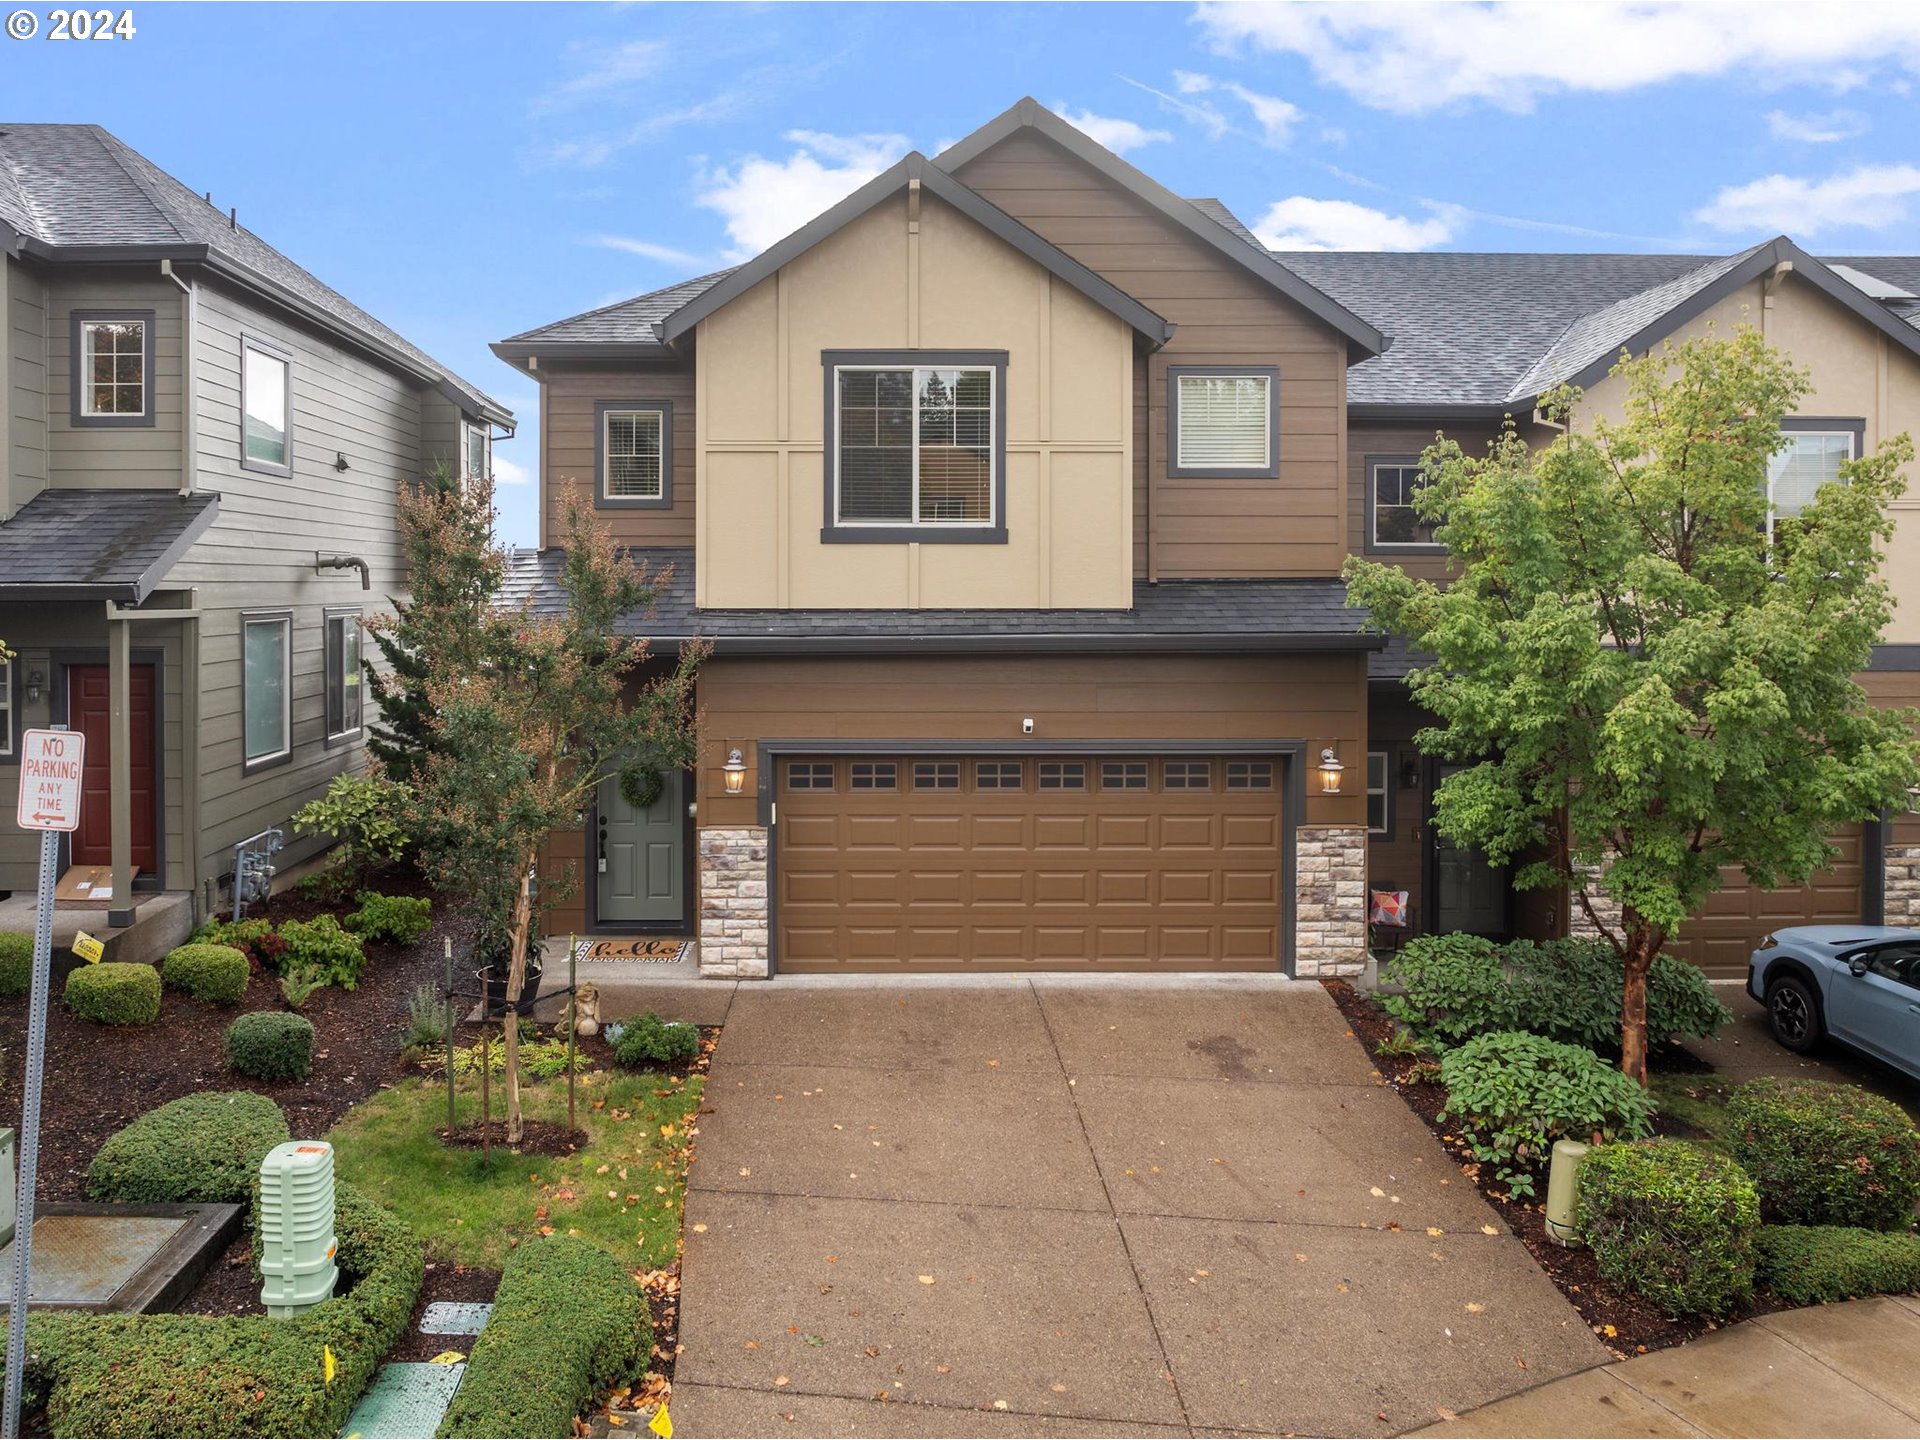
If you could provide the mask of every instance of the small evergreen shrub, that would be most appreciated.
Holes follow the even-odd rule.
[[[299,834],[329,834],[335,842],[327,871],[347,887],[372,866],[401,860],[413,846],[414,798],[411,787],[376,774],[347,774],[334,777],[323,797],[300,808],[291,818]]]
[[[222,1006],[236,1004],[245,992],[251,972],[246,954],[224,945],[190,943],[176,948],[167,955],[161,966],[162,979],[166,985],[205,1002]]]
[[[1513,1029],[1518,1017],[1512,990],[1493,943],[1479,937],[1455,934],[1419,936],[1407,942],[1382,969],[1381,980],[1402,993],[1382,992],[1381,1004],[1391,1017],[1442,1044],[1454,1044],[1478,1034]]]
[[[0,996],[16,996],[28,994],[31,987],[33,935],[13,932],[0,932]]]
[[[1625,965],[1610,943],[1596,939],[1567,938],[1548,942],[1515,941],[1502,948],[1501,957],[1513,990],[1514,1027],[1599,1051],[1617,1052],[1620,1045]],[[1700,969],[1671,956],[1657,955],[1648,971],[1648,1032],[1650,1043],[1661,1044],[1680,1036],[1710,1038],[1733,1019]]]
[[[565,1436],[574,1433],[574,1419],[599,1393],[639,1374],[652,1350],[653,1330],[643,1290],[620,1262],[584,1239],[556,1235],[521,1245],[508,1257],[487,1324],[473,1346],[464,1376],[437,1434],[443,1437]]]
[[[368,941],[386,941],[410,947],[424,939],[431,928],[431,900],[425,897],[391,896],[363,890],[358,897],[360,908],[345,919],[344,928]]]
[[[1920,1293],[1920,1236],[1850,1227],[1824,1226],[1762,1226],[1757,1234],[1758,1283],[1792,1304],[1807,1305],[1875,1295]]]
[[[409,1023],[402,1042],[402,1050],[423,1051],[443,1046],[447,1037],[447,1001],[440,988],[423,982],[415,987],[409,999]]]
[[[223,945],[239,950],[248,957],[250,964],[275,972],[281,969],[280,958],[286,947],[268,919],[256,917],[250,919],[207,922],[197,929],[192,937],[193,942]]]
[[[648,1065],[669,1065],[692,1059],[699,1052],[700,1038],[698,1027],[686,1022],[663,1022],[656,1013],[650,1011],[625,1021],[614,1047],[615,1060],[624,1067],[639,1068]]]
[[[1440,1117],[1460,1127],[1477,1159],[1494,1167],[1496,1178],[1517,1196],[1534,1192],[1533,1172],[1545,1164],[1556,1138],[1638,1139],[1650,1132],[1651,1106],[1641,1086],[1584,1049],[1522,1032],[1495,1032],[1475,1037],[1447,1052],[1440,1061],[1441,1079],[1447,1090],[1447,1107]]]
[[[1759,1226],[1759,1201],[1752,1181],[1737,1163],[1709,1150],[1681,1141],[1664,1140],[1599,1146],[1588,1152],[1580,1167],[1580,1223],[1601,1275],[1677,1316],[1722,1316],[1752,1296],[1755,1271],[1755,1239]]]
[[[274,1011],[256,1011],[238,1017],[226,1030],[223,1047],[226,1064],[239,1074],[261,1081],[278,1082],[306,1080],[311,1072],[315,1028],[302,1016]]]
[[[1739,1086],[1728,1101],[1729,1137],[1734,1156],[1755,1180],[1768,1220],[1800,1225],[1853,1226],[1885,1231],[1911,1227],[1920,1193],[1920,1136],[1901,1107],[1857,1087],[1809,1080],[1763,1077]]]
[[[81,965],[68,974],[63,997],[68,1008],[81,1018],[108,1025],[143,1025],[158,1019],[161,1000],[161,974],[153,965],[116,962]]]
[[[89,1166],[87,1186],[90,1199],[134,1203],[237,1203],[247,1201],[261,1162],[268,1151],[291,1138],[286,1118],[271,1099],[249,1092],[203,1092],[183,1097],[142,1115],[108,1139]]]
[[[322,914],[309,921],[291,921],[279,927],[279,937],[286,947],[279,961],[283,975],[310,968],[318,973],[320,983],[336,985],[350,991],[355,989],[364,963],[364,948],[360,937],[344,930],[332,915]]]

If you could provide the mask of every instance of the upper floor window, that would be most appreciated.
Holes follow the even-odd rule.
[[[328,613],[325,619],[325,680],[328,741],[334,741],[357,734],[362,726],[362,705],[361,624],[358,612]]]
[[[0,658],[0,757],[11,757],[15,753],[14,736],[15,708],[13,694],[14,676],[12,659]]]
[[[242,410],[243,414],[242,467],[282,475],[291,475],[291,356],[287,351],[250,337],[242,337]]]
[[[596,504],[603,508],[669,508],[671,504],[672,460],[672,404],[667,401],[632,401],[598,403]]]
[[[1004,352],[828,352],[830,473],[823,540],[1004,541]]]
[[[81,427],[151,426],[154,422],[151,385],[154,368],[154,314],[150,311],[73,311],[71,349],[71,423]]]
[[[1278,370],[1270,367],[1174,366],[1168,368],[1170,451],[1168,472],[1171,477],[1278,478]]]
[[[290,613],[278,612],[243,615],[241,625],[243,771],[283,762],[291,757],[291,693]]]
[[[469,483],[475,483],[489,477],[491,473],[490,429],[486,426],[469,424],[464,427],[464,476]]]
[[[1436,524],[1419,516],[1415,503],[1427,480],[1422,466],[1417,457],[1368,457],[1366,464],[1366,549],[1437,552],[1443,549],[1435,536]]]
[[[1782,422],[1786,444],[1768,459],[1768,538],[1774,539],[1782,530],[1781,520],[1797,521],[1822,485],[1839,480],[1841,465],[1860,456],[1864,434],[1864,421],[1855,419],[1795,419]]]

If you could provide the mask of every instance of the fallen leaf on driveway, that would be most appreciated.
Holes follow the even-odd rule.
[[[1467,1302],[1465,1308],[1468,1313],[1475,1314],[1483,1313],[1486,1307],[1483,1303],[1475,1302]]]
[[[1456,1412],[1454,1412],[1444,1407],[1436,1407],[1436,1415],[1443,1421],[1451,1422],[1459,1418]]]
[[[1370,1187],[1370,1194],[1376,1198],[1384,1198],[1386,1192],[1378,1186]]]
[[[937,1282],[933,1275],[922,1274],[917,1276],[919,1283],[929,1286],[933,1285]]]
[[[936,1373],[944,1375],[951,1373],[952,1366],[944,1364],[940,1364],[935,1366]]]
[[[1482,1233],[1491,1236],[1498,1236],[1500,1232],[1497,1227],[1489,1224],[1481,1226]]]
[[[787,1386],[790,1382],[789,1377],[785,1375],[778,1375],[773,1382],[775,1386]]]
[[[742,1167],[738,1172],[740,1176],[745,1177],[750,1176],[751,1172],[750,1168]]]
[[[1067,1389],[1066,1385],[1062,1383],[1055,1383],[1050,1386],[1050,1390],[1054,1393],[1066,1393]]]
[[[1437,1238],[1445,1234],[1444,1230],[1440,1227],[1427,1227],[1426,1233],[1430,1237]]]

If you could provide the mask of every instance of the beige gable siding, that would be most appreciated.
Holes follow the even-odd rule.
[[[48,470],[47,371],[47,302],[45,281],[32,269],[15,260],[0,258],[0,341],[4,341],[7,368],[0,376],[0,461],[8,464],[8,475],[0,478],[0,519],[10,516],[46,487]]]
[[[55,272],[49,281],[46,321],[48,453],[48,481],[51,486],[69,488],[177,488],[180,483],[182,381],[181,338],[182,294],[177,288],[150,269],[139,272]],[[75,310],[137,310],[154,312],[155,372],[150,381],[153,425],[103,428],[71,424],[72,315]]]
[[[699,604],[710,607],[922,608],[971,607],[1121,608],[1131,603],[1132,333],[1123,322],[933,197],[923,199],[917,230],[908,227],[905,196],[884,202],[700,323],[695,354]],[[820,538],[824,509],[824,350],[1006,350],[1009,358],[1002,410],[1006,439],[1006,543],[825,544]]]

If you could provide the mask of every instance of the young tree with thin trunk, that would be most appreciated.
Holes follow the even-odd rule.
[[[509,965],[504,990],[506,1139],[515,1144],[522,1136],[517,1013],[542,907],[572,888],[573,876],[535,876],[538,861],[554,831],[579,828],[597,785],[612,774],[630,796],[646,793],[655,774],[691,765],[698,744],[693,679],[705,647],[686,644],[672,664],[643,675],[649,643],[630,631],[670,572],[648,573],[628,560],[575,491],[564,500],[563,610],[548,615],[500,595],[507,555],[492,539],[492,484],[477,480],[465,486],[421,486],[403,499],[402,518],[412,563],[406,642],[421,671],[429,741],[414,763],[425,859],[438,884],[469,901],[487,935],[504,940]],[[391,633],[399,622],[385,616],[373,624]]]
[[[1799,885],[1836,856],[1829,838],[1838,827],[1907,806],[1920,773],[1913,728],[1920,714],[1874,709],[1856,680],[1892,613],[1880,562],[1912,445],[1904,434],[1845,466],[1795,518],[1772,514],[1768,462],[1787,443],[1780,425],[1808,392],[1808,377],[1744,325],[1617,365],[1627,396],[1621,420],[1575,424],[1579,394],[1563,391],[1550,408],[1567,428],[1545,449],[1531,450],[1510,427],[1479,457],[1442,438],[1426,451],[1418,509],[1447,549],[1452,580],[1438,585],[1354,556],[1345,567],[1351,601],[1433,660],[1409,676],[1412,694],[1437,720],[1417,738],[1423,751],[1463,765],[1435,793],[1435,825],[1450,839],[1515,869],[1516,887],[1563,887],[1624,963],[1622,1070],[1645,1083],[1647,971],[1653,959],[1721,884],[1721,867],[1737,867],[1757,886]]]

